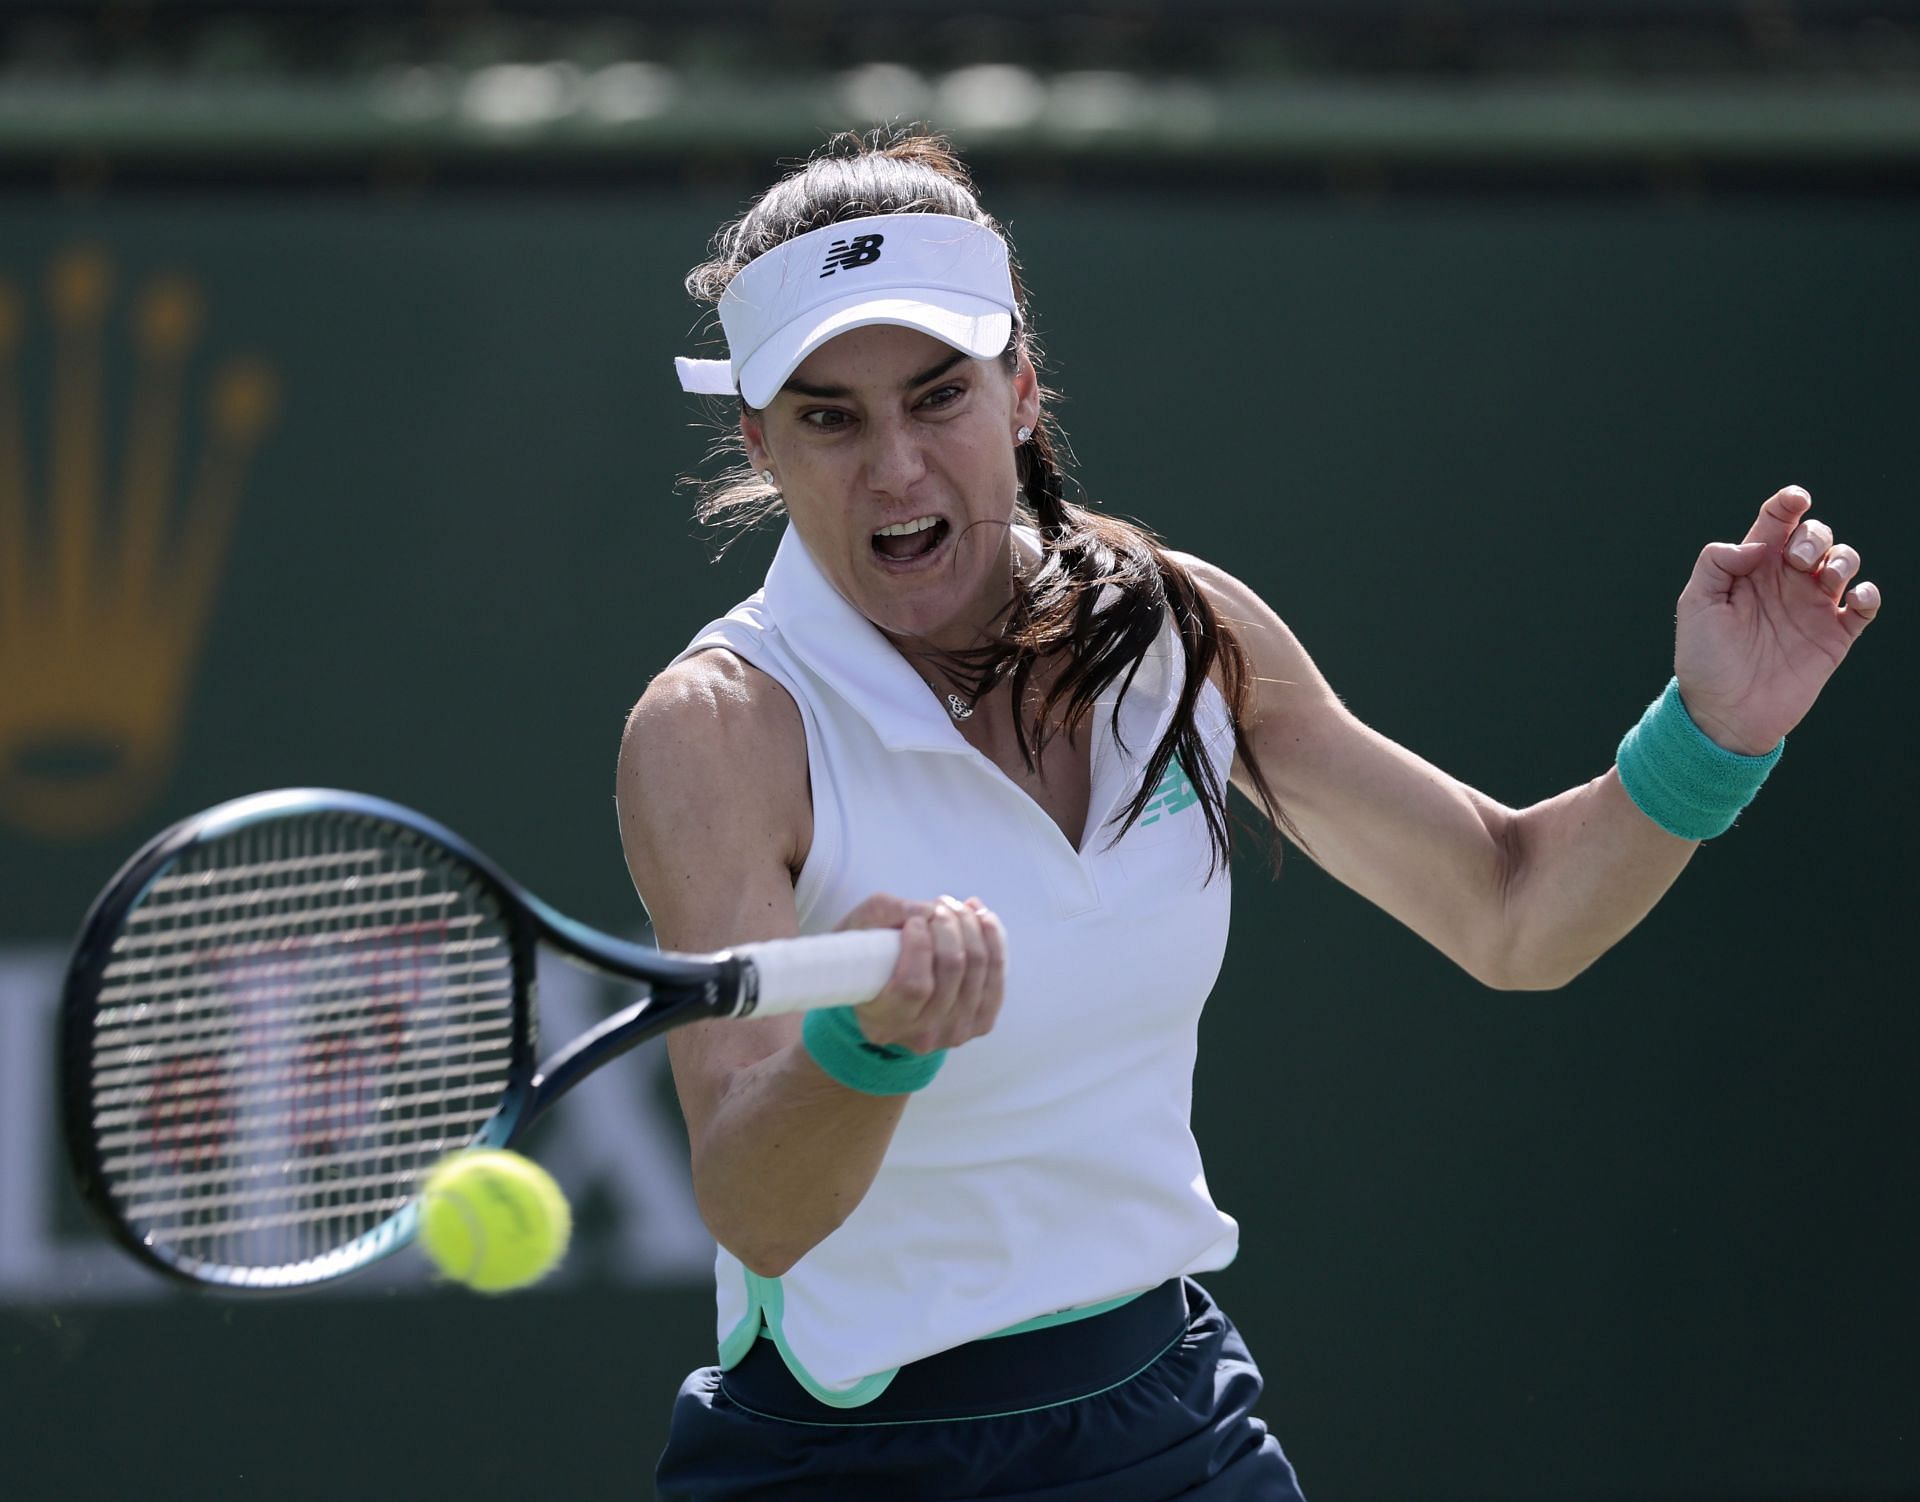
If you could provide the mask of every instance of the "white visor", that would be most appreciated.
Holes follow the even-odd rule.
[[[792,238],[753,260],[734,277],[718,305],[730,360],[675,359],[683,390],[706,394],[738,394],[753,408],[764,408],[813,350],[843,332],[880,323],[916,328],[978,359],[1003,353],[1011,337],[1015,302],[1006,244],[994,231],[964,218],[932,214],[897,214],[848,220]]]

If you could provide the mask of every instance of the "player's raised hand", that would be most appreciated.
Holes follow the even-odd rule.
[[[838,928],[898,927],[902,949],[891,980],[877,998],[855,1009],[861,1030],[872,1044],[900,1044],[920,1054],[957,1046],[991,1030],[1002,1002],[1005,972],[1005,935],[998,918],[975,898],[962,902],[949,896],[927,903],[876,894],[849,913]]]
[[[1812,501],[1805,489],[1790,485],[1768,498],[1742,543],[1711,543],[1701,552],[1677,608],[1675,668],[1684,702],[1695,723],[1723,748],[1751,756],[1766,753],[1801,720],[1852,644],[1880,610],[1879,588],[1859,579],[1861,557],[1852,547],[1836,542],[1828,525],[1807,515]]]

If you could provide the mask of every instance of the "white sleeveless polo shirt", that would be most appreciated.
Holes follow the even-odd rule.
[[[979,896],[1006,926],[1007,994],[994,1031],[949,1052],[937,1077],[910,1100],[873,1185],[849,1219],[780,1278],[759,1278],[722,1247],[716,1261],[720,1365],[732,1367],[764,1332],[815,1398],[849,1408],[876,1397],[902,1364],[1063,1311],[1122,1300],[1176,1275],[1223,1268],[1237,1252],[1238,1225],[1212,1203],[1189,1120],[1198,1020],[1226,949],[1230,887],[1224,870],[1206,882],[1211,846],[1187,775],[1175,762],[1142,819],[1114,844],[1112,828],[1172,716],[1184,669],[1177,637],[1167,624],[1122,700],[1114,686],[1095,711],[1088,832],[1077,849],[1037,804],[959,734],[942,705],[884,636],[837,593],[789,527],[761,592],[706,628],[680,656],[724,647],[781,683],[797,702],[805,728],[815,834],[795,891],[802,933],[826,932],[876,891],[913,899]],[[1222,697],[1210,686],[1202,696],[1199,721],[1223,784],[1231,769],[1232,734]]]

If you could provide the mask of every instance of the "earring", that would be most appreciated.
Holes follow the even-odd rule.
[[[1032,435],[1032,431],[1029,427],[1023,426],[1017,430],[1016,437],[1017,444],[1024,444],[1029,440]]]
[[[777,488],[774,473],[770,468],[765,468],[759,471],[759,476],[766,485]]]

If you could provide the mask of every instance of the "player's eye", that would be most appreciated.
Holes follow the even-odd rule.
[[[799,420],[805,425],[824,431],[838,430],[851,422],[851,415],[840,409],[810,409],[799,414]]]
[[[948,384],[934,389],[921,399],[920,405],[924,408],[937,408],[950,405],[965,393],[965,386],[957,384]]]

